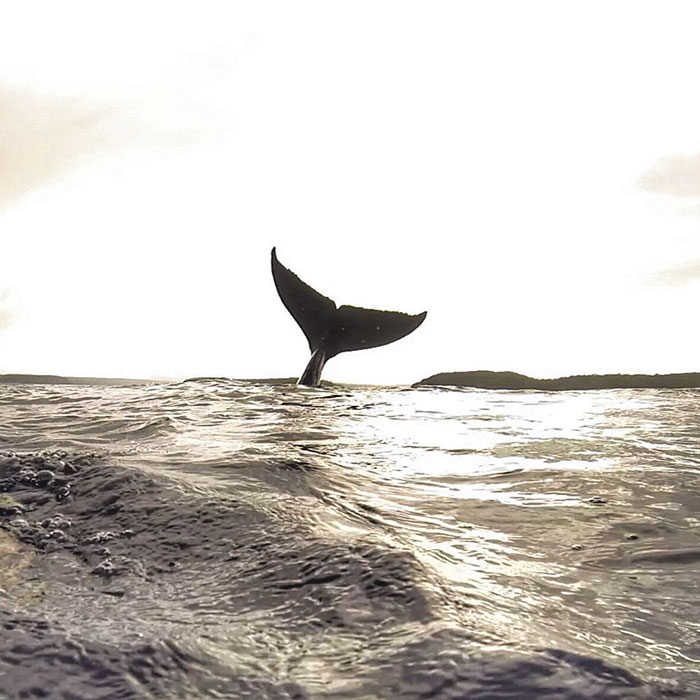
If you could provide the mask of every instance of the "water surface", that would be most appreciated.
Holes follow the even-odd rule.
[[[555,393],[327,386],[315,389],[265,382],[206,380],[145,386],[0,385],[0,626],[0,690],[10,697],[105,698],[631,698],[700,697],[700,410],[699,390],[623,390]]]

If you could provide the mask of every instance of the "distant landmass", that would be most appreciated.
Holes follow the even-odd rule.
[[[54,375],[9,374],[4,374],[0,376],[0,383],[41,384],[65,384],[88,385],[138,385],[154,383],[154,380],[131,379],[125,378],[106,378],[84,377],[66,377]]]
[[[528,389],[553,391],[634,388],[700,388],[700,373],[649,374],[624,374],[578,375],[549,379],[538,379],[513,372],[481,371],[452,372],[436,374],[414,383],[411,387],[428,386],[451,386],[499,390],[523,390]],[[34,384],[107,385],[147,385],[167,380],[85,377],[68,377],[56,375],[12,374],[0,374],[0,384]],[[288,384],[296,382],[296,378],[271,378],[245,381],[273,384]],[[186,382],[201,382],[217,380],[229,380],[222,377],[197,377],[184,380]],[[323,383],[333,385],[332,381]]]
[[[654,374],[656,375],[636,374],[576,375],[550,379],[537,379],[513,372],[483,371],[454,372],[435,374],[412,385],[413,387],[434,385],[453,386],[487,389],[520,390],[529,389],[555,391],[578,390],[590,390],[632,388],[700,388],[700,373]]]

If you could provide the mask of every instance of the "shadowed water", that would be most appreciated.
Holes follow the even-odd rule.
[[[0,694],[4,697],[107,698],[651,698],[700,696],[700,521],[700,390],[635,390],[559,393],[326,386],[317,390],[275,383],[205,380],[134,387],[0,385]]]

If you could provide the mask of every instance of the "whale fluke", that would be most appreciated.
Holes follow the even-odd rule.
[[[345,305],[336,308],[335,302],[316,291],[278,261],[274,247],[271,254],[272,275],[281,300],[306,336],[312,356],[298,383],[313,386],[318,385],[324,364],[339,353],[377,347],[391,343],[404,337],[416,329],[425,319],[427,312],[411,315],[399,312],[375,310]]]

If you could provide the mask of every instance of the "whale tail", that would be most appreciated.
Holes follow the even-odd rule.
[[[378,347],[399,340],[418,328],[425,319],[427,312],[415,315],[398,312],[374,310],[345,305],[338,307],[332,300],[313,289],[278,261],[274,247],[271,254],[272,273],[276,288],[283,303],[306,336],[312,356],[298,383],[313,386],[318,385],[323,367],[326,361],[342,352]]]

